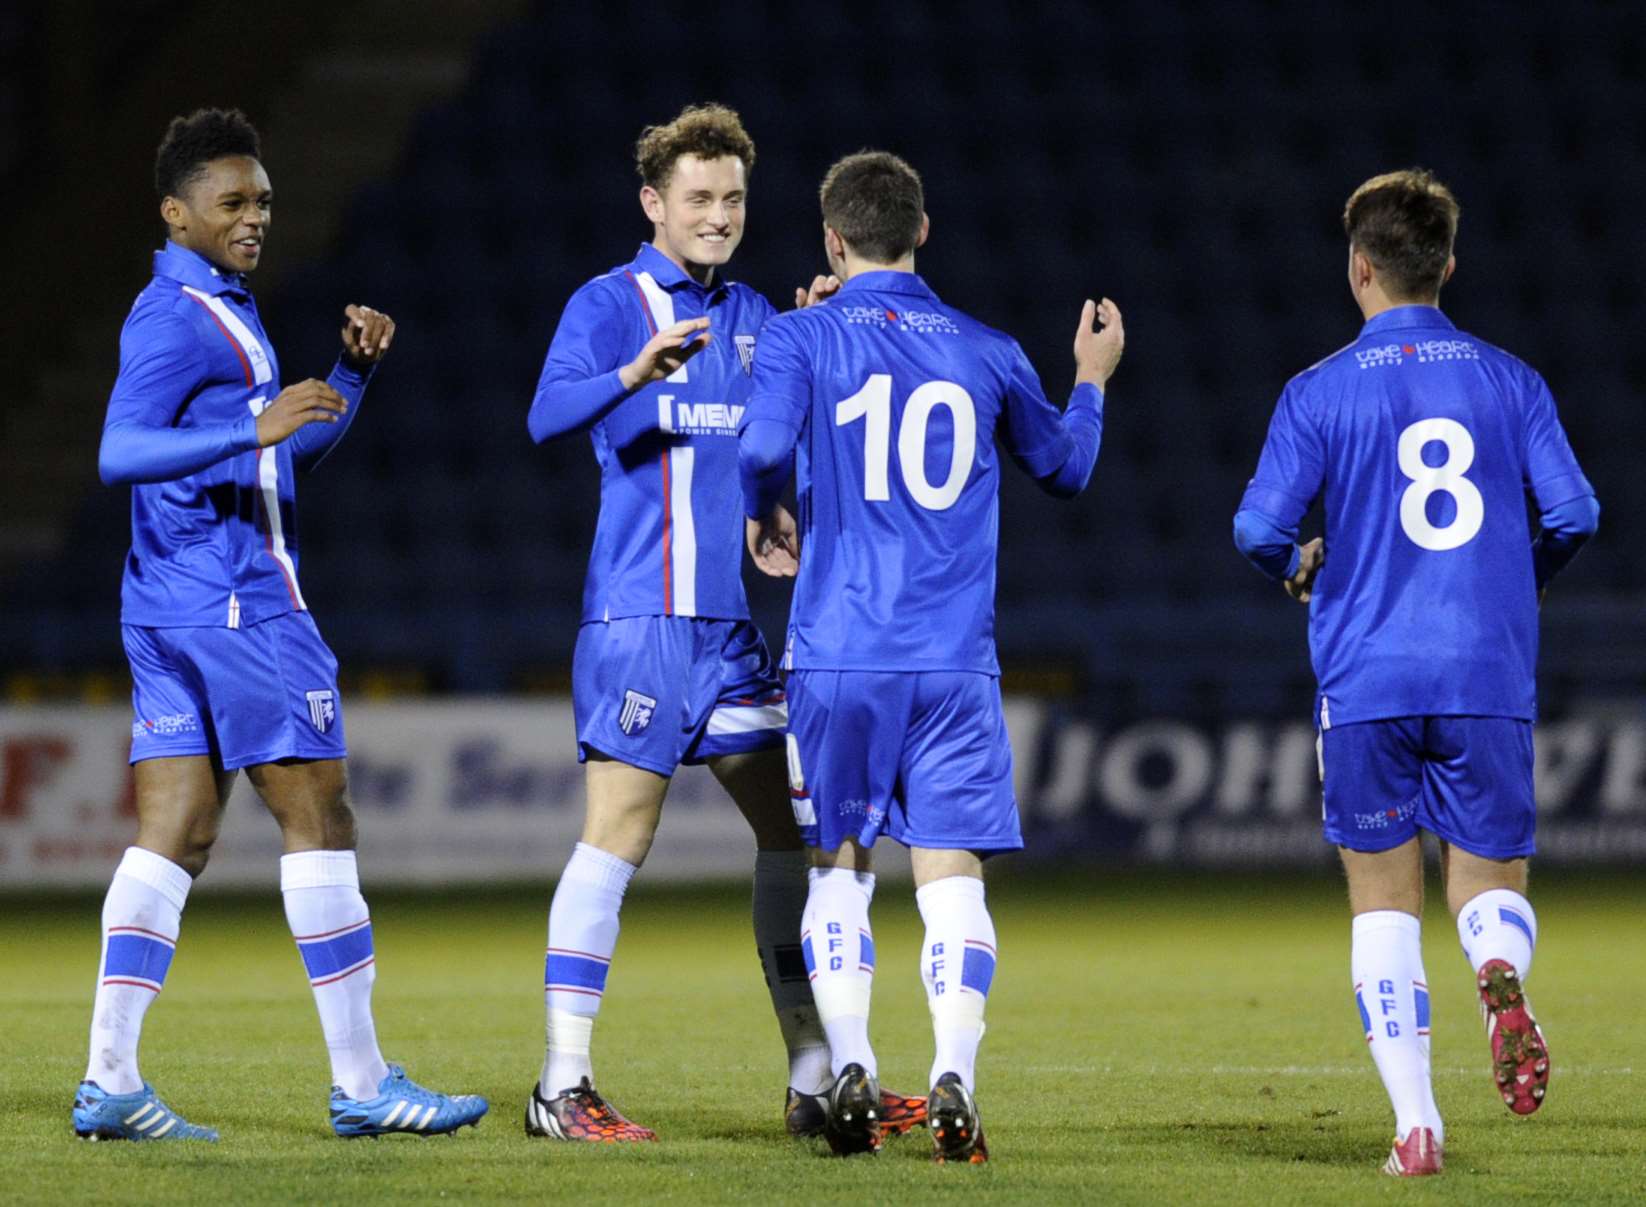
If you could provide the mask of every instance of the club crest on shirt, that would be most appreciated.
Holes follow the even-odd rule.
[[[309,691],[305,693],[311,722],[315,729],[322,734],[327,733],[334,722],[336,717],[335,695],[331,689]]]
[[[647,729],[653,717],[657,703],[656,699],[630,689],[625,691],[619,722],[620,729],[627,736],[637,736]]]
[[[746,375],[752,375],[752,371],[756,342],[756,336],[739,334],[734,336],[734,342],[742,368]]]

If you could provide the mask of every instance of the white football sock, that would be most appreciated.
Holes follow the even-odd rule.
[[[375,1099],[388,1069],[379,1049],[370,1001],[375,977],[375,958],[369,911],[360,892],[356,854],[351,850],[316,850],[283,855],[280,860],[281,888],[287,920],[309,976],[331,1064],[333,1084],[353,1099]]]
[[[799,939],[808,891],[808,857],[805,851],[760,851],[756,852],[753,888],[753,925],[762,969],[788,1054],[788,1085],[803,1093],[821,1093],[831,1082],[829,1049],[815,1005]]]
[[[1515,968],[1522,983],[1528,978],[1536,942],[1537,920],[1530,904],[1521,894],[1507,889],[1493,889],[1475,896],[1460,909],[1457,919],[1458,934],[1473,972],[1490,959],[1503,959]]]
[[[987,908],[983,880],[968,876],[953,876],[930,882],[916,891],[917,903],[926,928],[920,968],[933,1023],[935,1054],[928,1083],[933,1085],[946,1072],[956,1072],[968,1089],[974,1089],[976,1055],[984,1030],[984,1008],[996,965],[996,934]]]
[[[626,889],[637,866],[597,847],[579,841],[566,866],[555,891],[548,917],[548,944],[545,960],[546,1052],[540,1076],[541,1092],[551,1098],[576,1087],[585,1076],[593,1080],[590,1043],[619,932],[619,914]]]
[[[1395,1111],[1397,1137],[1404,1138],[1414,1126],[1431,1128],[1437,1141],[1443,1141],[1443,1126],[1432,1092],[1430,1060],[1430,1000],[1421,955],[1421,927],[1418,917],[1400,911],[1386,910],[1358,914],[1353,918],[1351,963],[1357,1003],[1372,1055]]]
[[[111,880],[102,911],[102,949],[91,1030],[86,1078],[111,1095],[137,1092],[144,1085],[138,1070],[137,1051],[144,1014],[162,987],[174,952],[180,928],[180,916],[193,880],[185,869],[153,852],[133,846],[127,849]]]
[[[869,908],[875,884],[874,874],[841,868],[813,868],[810,872],[810,887],[802,923],[802,942],[816,1006],[830,1045],[832,1076],[838,1076],[848,1063],[859,1063],[870,1075],[877,1075],[877,1065],[867,1032],[874,965],[874,947],[869,922]]]

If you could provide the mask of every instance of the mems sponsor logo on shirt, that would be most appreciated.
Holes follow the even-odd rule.
[[[678,434],[736,436],[739,422],[746,408],[742,405],[713,402],[705,403],[685,402],[671,395],[663,395],[659,400],[661,426],[664,431]]]

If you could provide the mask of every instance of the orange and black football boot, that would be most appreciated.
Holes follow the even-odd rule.
[[[954,1163],[982,1164],[988,1160],[988,1153],[978,1112],[973,1096],[955,1072],[942,1074],[927,1100],[927,1123],[934,1142],[934,1161],[939,1164]]]
[[[861,1064],[853,1062],[845,1066],[826,1095],[826,1113],[824,1135],[832,1151],[842,1157],[863,1153],[873,1154],[880,1150],[883,1138],[880,1120],[880,1091],[876,1078],[867,1072]]]
[[[790,1135],[800,1139],[824,1135],[827,1118],[827,1094],[805,1094],[789,1086],[786,1093],[785,1126]],[[926,1122],[926,1099],[922,1097],[909,1097],[881,1088],[880,1122],[883,1135],[902,1135]]]
[[[580,1142],[609,1143],[655,1141],[657,1137],[654,1131],[631,1122],[605,1101],[591,1085],[589,1078],[583,1077],[578,1086],[551,1098],[543,1097],[540,1086],[535,1084],[525,1114],[525,1131],[528,1136]]]

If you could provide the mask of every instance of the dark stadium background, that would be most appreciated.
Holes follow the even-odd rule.
[[[1458,272],[1443,301],[1461,327],[1524,357],[1547,376],[1603,508],[1600,535],[1553,588],[1544,611],[1543,712],[1567,739],[1563,807],[1586,826],[1579,858],[1646,852],[1640,699],[1646,690],[1646,473],[1646,359],[1642,201],[1646,186],[1646,22],[1631,3],[1340,5],[1231,0],[684,5],[344,0],[323,5],[63,1],[6,5],[0,15],[0,186],[6,317],[0,339],[0,689],[7,704],[119,702],[126,689],[116,619],[127,497],[96,482],[96,448],[122,321],[160,239],[149,168],[165,120],[202,104],[241,105],[262,128],[278,219],[255,287],[288,382],[330,367],[342,304],[358,300],[392,312],[400,334],[343,449],[300,488],[304,590],[342,662],[349,699],[564,693],[598,496],[586,439],[533,447],[523,420],[559,308],[579,282],[629,257],[646,235],[629,154],[640,127],[710,98],[738,107],[759,147],[747,233],[732,273],[780,301],[822,266],[814,186],[833,157],[869,145],[901,152],[924,173],[933,232],[919,269],[946,300],[1019,337],[1055,399],[1070,385],[1072,327],[1084,296],[1113,296],[1126,314],[1128,351],[1109,393],[1103,451],[1087,494],[1060,504],[1008,470],[1003,490],[998,631],[1008,688],[1042,707],[1029,816],[1042,844],[1183,855],[1152,817],[1150,788],[1182,772],[1182,734],[1198,734],[1217,765],[1163,819],[1231,812],[1219,794],[1247,731],[1269,753],[1281,722],[1306,723],[1310,697],[1303,614],[1236,555],[1229,522],[1283,383],[1355,335],[1338,213],[1352,186],[1375,172],[1416,164],[1435,169],[1463,202]],[[1105,797],[1097,749],[1142,726],[1138,804]],[[785,591],[750,579],[759,618],[774,644],[780,639]]]

